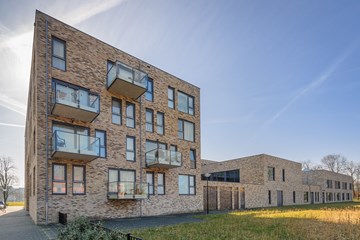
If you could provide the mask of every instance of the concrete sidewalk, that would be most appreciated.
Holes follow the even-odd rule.
[[[23,240],[46,240],[48,239],[38,226],[35,225],[26,211],[22,207],[18,207],[14,206],[15,207],[7,207],[7,213],[0,212],[0,239]]]

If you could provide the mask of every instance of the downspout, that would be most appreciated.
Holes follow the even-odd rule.
[[[46,44],[45,54],[45,58],[46,64],[45,62],[46,74],[46,99],[45,103],[46,107],[46,111],[45,115],[46,119],[46,125],[45,123],[46,129],[46,142],[45,146],[46,150],[46,161],[45,165],[46,173],[45,172],[46,179],[46,183],[45,202],[45,214],[46,226],[48,223],[48,192],[49,188],[48,177],[48,168],[49,148],[49,144],[48,127],[49,129],[48,122],[48,99],[49,101],[48,94],[48,45],[48,18],[46,15],[45,24]]]
[[[139,116],[140,120],[139,126],[140,132],[139,137],[140,135],[140,184],[142,184],[143,174],[143,157],[142,140],[142,96],[140,96],[140,112]],[[142,215],[142,205],[143,201],[140,201],[140,218]]]

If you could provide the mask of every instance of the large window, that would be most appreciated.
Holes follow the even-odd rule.
[[[186,120],[179,119],[178,122],[178,137],[179,139],[183,139],[185,140],[194,142],[195,136],[195,130],[194,123],[186,121]]]
[[[146,100],[153,102],[153,80],[149,78],[148,77],[147,84],[147,90],[145,96]]]
[[[99,138],[98,144],[99,144],[100,157],[105,158],[106,158],[106,132],[101,130],[96,130],[95,132],[95,136]]]
[[[194,115],[194,98],[191,96],[181,92],[178,92],[178,109],[179,111],[187,113],[191,115]]]
[[[59,39],[54,37],[52,37],[52,66],[56,68],[61,70],[66,71],[66,45],[65,41]]]
[[[212,173],[211,174],[209,178],[209,181],[230,182],[240,182],[240,170],[231,170],[229,171],[216,172]],[[203,180],[207,180],[207,179],[204,174],[201,175],[202,179]]]
[[[67,189],[66,172],[66,165],[64,164],[53,164],[52,167],[52,190],[53,194],[63,194],[63,195],[67,193]]]
[[[112,100],[112,123],[121,125],[122,124],[121,121],[121,100],[114,98]]]
[[[335,181],[335,189],[340,189],[340,181]]]
[[[164,113],[158,112],[157,113],[157,133],[163,135],[164,135]]]
[[[304,203],[308,203],[309,199],[309,192],[304,192]]]
[[[131,103],[128,103],[127,101],[126,112],[126,126],[128,127],[135,128],[135,105]]]
[[[158,181],[157,190],[157,194],[160,195],[164,195],[165,193],[165,174],[163,173],[158,173],[157,176]]]
[[[126,195],[132,195],[134,190],[135,182],[135,172],[136,171],[132,170],[131,170],[109,169],[109,173],[108,178],[109,176],[109,182],[108,189],[109,193],[122,193]]]
[[[172,108],[173,110],[174,108],[174,104],[175,106],[174,99],[174,92],[175,92],[174,88],[168,87],[168,107]]]
[[[189,175],[179,175],[178,183],[179,187],[179,194],[184,195],[195,195],[195,176]]]
[[[190,168],[195,169],[196,167],[196,151],[194,149],[190,149]]]
[[[348,190],[347,189],[347,182],[343,182],[342,185],[342,189]]]
[[[154,120],[153,114],[153,110],[149,109],[146,109],[146,131],[151,132],[153,132],[153,118]]]
[[[275,168],[273,167],[268,167],[268,180],[271,181],[275,181]]]
[[[74,165],[73,168],[73,193],[74,195],[78,195],[85,194],[85,166],[78,166]]]
[[[315,192],[315,202],[320,202],[320,193],[319,192]]]
[[[332,184],[332,180],[327,180],[326,183],[326,187],[329,188],[333,188]]]
[[[154,173],[152,172],[148,172],[147,171],[146,176],[148,187],[148,194],[150,195],[154,195]]]
[[[134,161],[136,160],[135,149],[135,137],[129,136],[127,136],[126,139],[126,160],[130,161]]]
[[[353,186],[352,188],[352,183],[349,183],[349,190],[352,190]]]

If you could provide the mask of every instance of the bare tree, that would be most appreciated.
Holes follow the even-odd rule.
[[[311,160],[305,160],[307,161],[303,161],[302,164],[302,170],[312,169],[312,164]]]
[[[321,159],[321,162],[326,169],[333,172],[340,173],[344,172],[347,163],[347,159],[339,154],[331,154],[326,156]]]
[[[358,171],[360,176],[360,165],[355,163],[352,161],[348,161],[345,166],[345,171],[350,177],[351,175],[352,180],[353,192],[353,196],[355,196],[355,183],[357,179],[357,173]]]
[[[355,179],[356,177],[354,188],[354,192],[356,187],[357,196],[359,201],[360,195],[360,164],[359,164],[355,171]],[[355,195],[354,196],[355,198]]]
[[[9,195],[9,191],[13,185],[17,182],[17,177],[15,173],[16,168],[13,161],[10,157],[2,156],[0,156],[0,185],[1,191],[2,189],[4,203],[6,204]]]

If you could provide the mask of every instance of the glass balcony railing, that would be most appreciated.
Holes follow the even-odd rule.
[[[53,105],[52,114],[75,119],[83,121],[92,122],[96,118],[100,111],[100,98],[97,94],[91,93],[88,91],[71,86],[72,85],[63,84],[59,82],[55,82],[55,90],[53,93]]]
[[[148,151],[146,154],[146,163],[148,167],[171,168],[173,168],[180,167],[182,164],[182,156],[180,152],[161,149],[153,149],[155,150]]]
[[[148,184],[146,183],[141,183],[122,181],[116,181],[112,182],[108,182],[108,199],[146,199],[148,196]]]
[[[96,137],[91,137],[86,135],[76,134],[58,130],[53,133],[52,139],[53,143],[53,148],[52,157],[68,159],[89,160],[93,160],[99,157],[100,151],[100,139]]]
[[[109,91],[115,94],[126,96],[131,98],[136,99],[146,92],[148,75],[140,70],[135,69],[120,62],[116,62],[116,63],[112,65],[107,74],[107,87]]]

